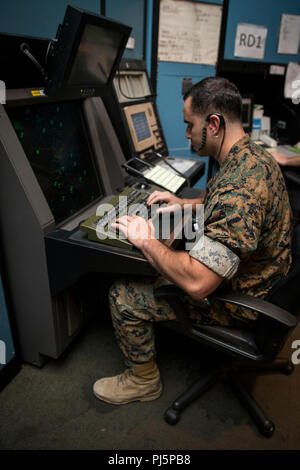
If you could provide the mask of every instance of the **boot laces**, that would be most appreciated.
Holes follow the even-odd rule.
[[[132,370],[130,369],[126,369],[123,373],[117,376],[118,381],[118,385],[123,385],[127,380],[129,378],[132,376]]]

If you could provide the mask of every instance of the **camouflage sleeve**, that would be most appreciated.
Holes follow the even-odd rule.
[[[225,278],[229,279],[234,276],[238,268],[239,262],[239,257],[223,244],[204,235],[195,245],[189,252],[190,256],[196,259],[202,263],[207,267],[219,275]]]
[[[224,244],[238,256],[241,260],[245,260],[257,249],[260,237],[263,220],[263,212],[259,203],[253,195],[244,188],[232,188],[224,188],[209,202],[205,212],[205,226],[204,231],[205,235]]]

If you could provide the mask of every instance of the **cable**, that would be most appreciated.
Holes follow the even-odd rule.
[[[46,72],[45,70],[31,53],[29,45],[25,43],[22,43],[20,46],[20,51],[30,59],[39,70],[45,78],[46,80],[47,78]]]
[[[225,137],[226,128],[225,121],[224,122],[224,131],[223,136],[219,150],[218,154],[216,158],[217,163],[218,161],[218,159],[220,155],[224,141]]]
[[[123,97],[127,99],[133,100],[146,99],[150,98],[154,98],[158,95],[154,94],[146,95],[135,97],[137,96],[127,96],[123,91],[121,85],[120,77],[121,75],[120,71],[117,72],[118,80],[118,84],[120,92]]]
[[[190,183],[189,178],[186,177],[183,173],[178,170],[166,160],[168,156],[164,157],[159,153],[158,152],[154,152],[158,157],[163,159],[164,163],[165,163],[173,170],[179,175],[184,178],[187,182],[188,187],[190,187]]]
[[[220,154],[224,142],[226,126],[225,125],[225,120],[223,116],[221,114],[217,113],[211,113],[209,114],[208,114],[205,120],[205,125],[202,130],[202,140],[200,145],[198,149],[199,150],[203,149],[206,143],[207,133],[207,126],[209,122],[209,118],[213,115],[215,115],[219,117],[220,121],[220,127],[224,126],[224,132],[223,137],[219,151],[217,157],[218,158]]]
[[[206,144],[207,130],[206,125],[207,127],[208,121],[205,121],[205,125],[202,130],[202,140],[200,145],[198,149],[198,150],[202,150]]]
[[[48,57],[50,50],[54,42],[57,42],[58,40],[59,39],[55,38],[49,41],[45,57],[45,69],[47,69]]]

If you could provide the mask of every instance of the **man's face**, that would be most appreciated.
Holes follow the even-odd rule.
[[[184,116],[184,121],[187,125],[185,137],[191,141],[191,145],[195,152],[199,155],[207,155],[207,150],[205,153],[206,144],[203,149],[199,149],[202,143],[203,133],[203,129],[205,126],[205,118],[202,117],[193,113],[192,108],[192,97],[188,97],[185,101],[183,110]]]

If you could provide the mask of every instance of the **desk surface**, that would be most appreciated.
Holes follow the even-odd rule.
[[[292,147],[288,145],[280,145],[273,149],[278,153],[280,153],[284,155],[289,158],[299,156],[300,152],[300,149],[295,148],[299,151],[294,151],[290,150]]]

